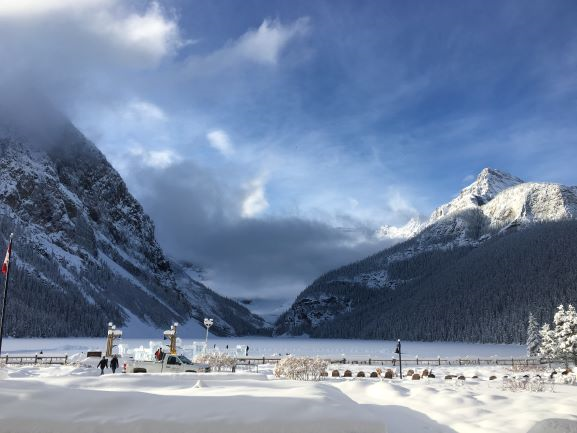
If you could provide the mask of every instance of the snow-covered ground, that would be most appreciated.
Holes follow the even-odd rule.
[[[107,374],[100,376],[95,368],[63,366],[57,367],[0,367],[0,432],[74,433],[79,432],[145,432],[259,433],[304,432],[333,433],[376,432],[403,433],[436,432],[577,433],[577,386],[564,384],[548,385],[543,392],[513,391],[503,390],[502,374],[535,375],[537,371],[519,372],[500,367],[438,369],[436,379],[414,381],[409,379],[329,378],[319,382],[301,382],[273,378],[271,366],[261,368],[260,373],[158,374]],[[466,375],[466,381],[444,379],[444,373]],[[489,381],[489,375],[497,374],[500,379]]]
[[[13,432],[166,432],[239,433],[323,432],[330,433],[376,432],[405,433],[432,432],[577,433],[577,385],[558,383],[575,375],[558,376],[555,385],[548,382],[551,370],[535,367],[515,368],[500,366],[432,366],[436,378],[414,381],[409,378],[398,379],[328,377],[319,382],[302,382],[274,378],[274,365],[260,365],[257,372],[193,374],[111,374],[109,369],[103,377],[96,368],[77,363],[73,365],[48,367],[20,366],[0,366],[0,433]],[[351,359],[370,356],[390,359],[395,343],[377,341],[247,338],[223,339],[211,337],[208,344],[222,348],[248,344],[252,355],[265,356],[287,353]],[[481,345],[457,343],[417,343],[405,342],[402,349],[408,356],[455,358],[460,357],[519,357],[524,355],[524,347],[516,345]],[[82,352],[103,348],[105,339],[9,339],[4,339],[3,354],[28,354],[42,351],[46,354],[68,354],[73,361],[82,358]],[[512,391],[506,388],[503,376],[520,377],[526,374],[535,379],[538,373],[547,381],[542,392]],[[348,369],[369,375],[377,366],[333,364],[327,370],[338,369],[341,375]],[[148,340],[127,339],[121,343],[132,348],[148,344]],[[448,374],[465,376],[466,380],[444,379]]]

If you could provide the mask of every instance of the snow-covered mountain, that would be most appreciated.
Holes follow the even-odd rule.
[[[550,183],[525,182],[518,178],[497,170],[486,168],[481,172],[473,183],[462,190],[456,198],[436,209],[426,221],[414,220],[400,230],[384,230],[383,236],[407,240],[372,256],[323,275],[298,296],[292,307],[276,323],[276,333],[308,333],[314,335],[317,329],[324,328],[316,335],[333,336],[327,329],[331,326],[338,327],[339,317],[354,316],[370,302],[400,295],[399,289],[410,288],[421,296],[427,281],[437,277],[449,267],[459,268],[468,282],[459,286],[464,292],[477,283],[467,272],[459,267],[470,254],[484,254],[492,248],[503,248],[507,242],[513,242],[506,236],[516,232],[515,239],[529,239],[544,224],[553,224],[577,220],[577,188]],[[541,278],[547,277],[548,284],[552,284],[556,276],[547,272],[551,268],[548,260],[555,260],[555,254],[542,259],[543,263],[537,263]],[[505,277],[491,281],[497,291],[516,284],[526,278],[521,275],[517,281],[511,282]],[[502,264],[491,263],[492,257],[485,257],[486,262],[484,272],[491,273],[492,268]],[[539,238],[538,242],[542,252],[550,247],[546,240]],[[374,310],[372,320],[378,321],[381,313]],[[517,252],[509,250],[509,256],[516,256]],[[568,225],[557,225],[564,228]],[[444,286],[452,285],[451,281]]]
[[[15,231],[13,287],[9,301],[7,330],[10,335],[64,336],[71,335],[102,335],[109,320],[121,325],[137,320],[161,329],[174,321],[202,320],[205,315],[215,318],[214,332],[222,334],[258,333],[264,322],[241,305],[220,296],[192,278],[179,264],[168,260],[155,239],[153,223],[127,189],[123,180],[93,143],[88,140],[64,117],[39,96],[29,93],[22,99],[0,98],[0,234],[3,246],[10,231]]]

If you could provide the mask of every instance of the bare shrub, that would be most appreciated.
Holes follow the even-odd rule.
[[[317,358],[300,357],[288,356],[280,360],[276,366],[274,373],[276,377],[280,378],[282,377],[294,380],[319,381],[329,364],[328,361]]]
[[[502,387],[504,391],[505,390],[515,392],[523,391],[536,392],[541,392],[545,391],[546,383],[543,379],[536,377],[532,379],[524,377],[517,378],[515,377],[508,377],[503,379]]]
[[[208,353],[199,355],[195,358],[195,362],[204,363],[209,365],[213,371],[232,370],[234,371],[236,366],[236,359],[228,354],[219,352]]]

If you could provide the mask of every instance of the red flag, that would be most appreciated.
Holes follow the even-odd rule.
[[[5,259],[2,265],[2,273],[5,274],[7,273],[10,260],[11,250],[11,243],[10,241],[6,254]]]

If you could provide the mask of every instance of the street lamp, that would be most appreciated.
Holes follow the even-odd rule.
[[[395,350],[395,353],[397,353],[399,357],[399,373],[401,380],[402,378],[402,368],[401,349],[401,341],[402,340],[398,339],[397,346]]]
[[[112,352],[114,345],[114,340],[122,337],[122,332],[121,330],[117,330],[115,325],[111,322],[108,323],[107,339],[106,354],[107,358],[112,356]]]
[[[204,325],[206,328],[205,348],[205,350],[207,349],[208,339],[208,335],[209,329],[213,324],[213,319],[204,318]]]
[[[177,351],[176,350],[176,338],[177,332],[176,328],[180,325],[176,322],[171,326],[170,330],[168,330],[164,331],[164,339],[168,338],[170,342],[169,346],[170,354],[175,355],[176,355]]]

